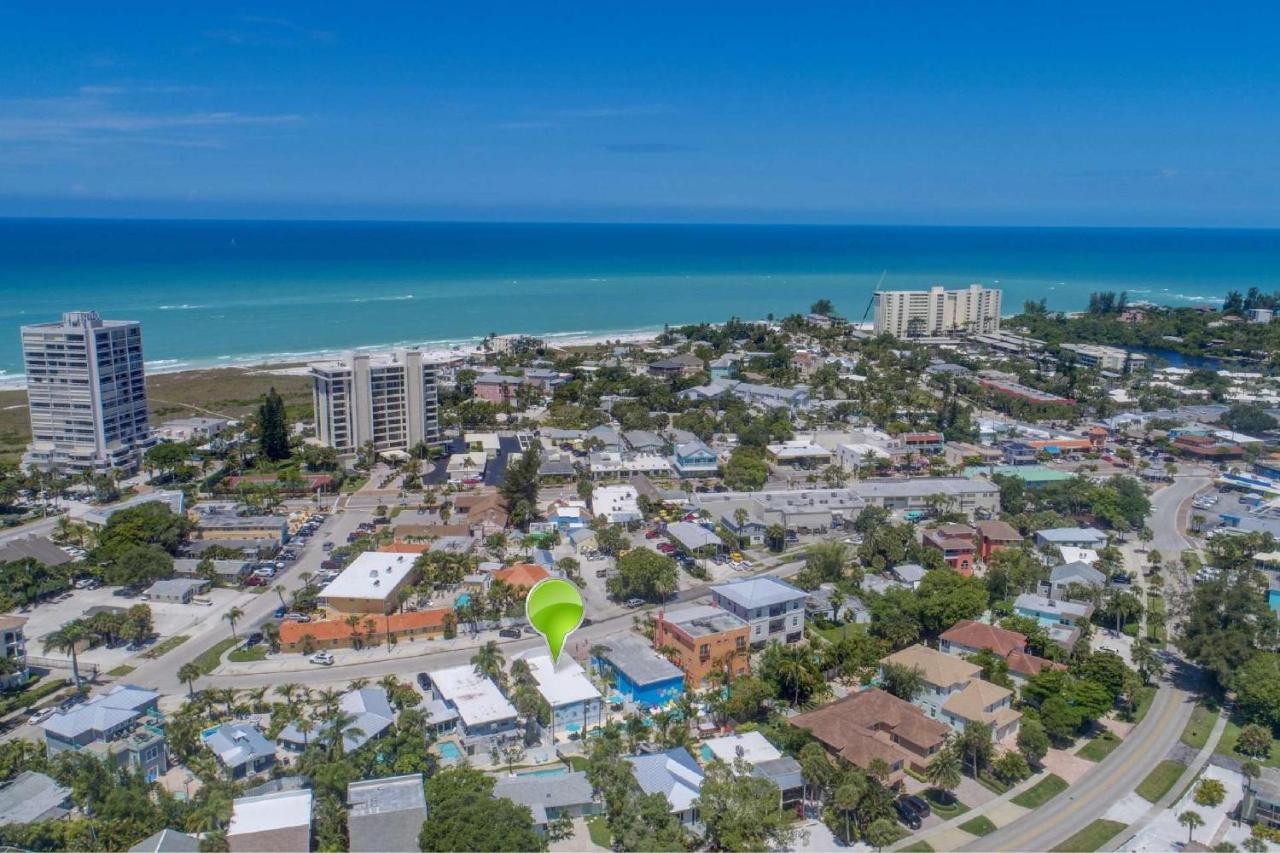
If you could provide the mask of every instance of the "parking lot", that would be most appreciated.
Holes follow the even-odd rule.
[[[90,609],[96,607],[127,608],[145,602],[151,607],[158,642],[179,634],[191,636],[222,626],[222,630],[230,630],[222,616],[233,606],[243,606],[254,594],[227,589],[214,589],[199,598],[209,601],[208,605],[199,603],[183,604],[145,601],[139,597],[122,597],[115,594],[119,587],[104,587],[94,590],[74,590],[63,600],[55,600],[40,605],[23,615],[29,620],[25,630],[30,655],[69,659],[69,657],[53,650],[45,652],[41,639],[68,622],[85,616]],[[124,663],[142,652],[130,652],[125,645],[115,648],[97,647],[78,654],[79,661],[94,663],[105,672]]]

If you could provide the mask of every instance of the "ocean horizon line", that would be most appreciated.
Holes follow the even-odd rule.
[[[638,228],[811,229],[871,229],[939,231],[1006,231],[1175,232],[1280,233],[1280,226],[1208,225],[1095,225],[1085,224],[967,223],[963,224],[870,222],[857,221],[843,222],[764,221],[756,222],[669,220],[491,219],[380,217],[354,217],[210,216],[164,216],[142,215],[98,216],[90,215],[28,216],[0,215],[0,222],[35,223],[75,222],[80,223],[181,223],[204,224],[268,223],[322,225],[378,225],[491,226]]]

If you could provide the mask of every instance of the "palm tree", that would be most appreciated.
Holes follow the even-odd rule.
[[[1204,818],[1196,812],[1192,810],[1187,810],[1178,815],[1178,822],[1182,825],[1188,827],[1188,845],[1193,840],[1193,836],[1195,829],[1205,826]]]
[[[309,717],[302,717],[294,723],[295,727],[304,739],[304,751],[309,745],[309,733],[315,729],[315,723]]]
[[[379,679],[377,683],[386,693],[390,698],[399,686],[399,679],[393,674],[388,674]]]
[[[928,780],[935,788],[946,793],[949,801],[955,788],[961,784],[962,778],[962,760],[958,752],[950,743],[938,752],[926,768],[925,775]]]
[[[65,624],[60,628],[46,636],[43,640],[43,645],[46,653],[52,649],[64,654],[69,654],[71,659],[74,683],[78,690],[83,682],[78,669],[78,645],[88,639],[89,634],[83,623],[77,620]]]
[[[291,707],[294,703],[294,696],[300,690],[300,685],[288,682],[275,686],[275,693],[283,698],[286,705]]]
[[[237,607],[232,607],[228,612],[223,615],[223,619],[227,621],[230,625],[233,640],[238,639],[235,628],[236,624],[244,615],[243,611]]]
[[[262,687],[250,688],[246,692],[250,706],[255,713],[260,711],[264,705],[265,696],[269,688],[263,685]]]
[[[489,640],[479,648],[470,660],[476,674],[487,677],[496,682],[501,681],[504,671],[505,659],[495,640]]]
[[[855,782],[853,776],[835,789],[832,796],[832,805],[835,809],[843,814],[844,822],[844,839],[847,843],[851,843],[850,826],[850,815],[858,806],[863,794],[860,780]]]
[[[361,640],[359,630],[363,622],[364,617],[358,614],[350,614],[342,620],[351,630],[352,648],[359,648],[361,644]]]
[[[818,742],[810,742],[801,749],[798,757],[804,783],[804,792],[806,800],[814,800],[821,801],[823,793],[831,782],[834,769],[824,748]]]
[[[333,688],[323,688],[316,693],[316,702],[324,711],[326,716],[330,716],[336,712],[341,698],[341,693],[337,690]]]
[[[339,710],[328,716],[323,726],[323,738],[327,743],[328,749],[335,758],[344,751],[345,741],[349,739],[355,740],[367,735],[355,722],[355,715]]]
[[[189,690],[189,696],[194,698],[194,682],[204,674],[201,668],[193,662],[188,662],[180,667],[177,673],[180,682],[187,683]]]
[[[280,651],[280,637],[278,624],[273,622],[267,622],[262,625],[262,631],[264,638],[267,642],[272,653]]]

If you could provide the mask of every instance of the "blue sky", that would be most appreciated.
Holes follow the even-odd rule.
[[[628,221],[1280,226],[1280,19],[1275,4],[1137,3],[669,3],[235,4],[61,2],[10,4],[0,20],[0,216],[51,215]]]

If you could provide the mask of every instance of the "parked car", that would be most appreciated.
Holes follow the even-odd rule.
[[[311,655],[308,659],[309,663],[326,666],[330,666],[334,664],[334,657],[330,652],[324,651],[320,651]]]
[[[918,814],[901,800],[894,801],[894,808],[897,814],[899,821],[911,829],[915,830],[921,828],[922,820]]]
[[[244,646],[247,649],[251,648],[261,643],[264,639],[263,633],[254,631],[245,637]]]
[[[267,585],[267,580],[260,576],[256,575],[252,575],[245,580],[245,586],[254,587]]]
[[[284,617],[286,613],[286,609],[283,605],[276,608],[273,612],[273,617],[279,619]]]
[[[656,539],[660,535],[657,530],[651,530],[646,531],[644,535],[646,539]]]
[[[510,627],[508,628],[503,628],[498,632],[501,637],[513,639],[518,639],[521,635],[519,628]]]
[[[665,554],[670,554],[674,552],[675,548],[671,543],[663,542],[656,546],[659,551]]]
[[[901,801],[911,809],[923,820],[931,815],[931,809],[928,803],[924,799],[917,795],[909,795],[901,798]]]
[[[309,623],[312,619],[306,614],[294,612],[284,614],[284,619],[287,621],[293,621],[301,623]]]
[[[416,675],[416,680],[420,688],[425,691],[430,690],[430,679],[426,672],[421,672]]]
[[[644,600],[639,598],[633,598],[625,601],[625,607],[633,609],[644,605]]]
[[[322,544],[322,551],[329,552],[333,550],[335,546],[333,542],[329,541]]]
[[[54,714],[56,709],[53,707],[48,707],[39,710],[32,714],[28,719],[28,723],[33,726],[42,723]]]

